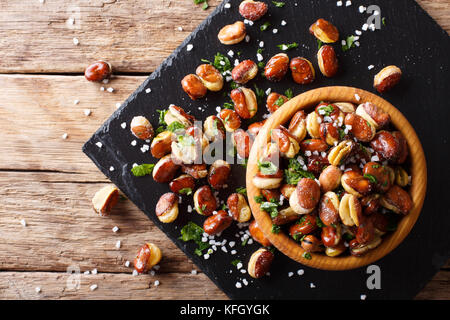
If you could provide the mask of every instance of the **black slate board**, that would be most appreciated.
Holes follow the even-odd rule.
[[[349,7],[337,7],[336,0],[320,1],[286,1],[285,8],[277,8],[269,0],[269,13],[262,20],[247,28],[252,41],[230,47],[221,45],[216,38],[219,28],[241,19],[237,9],[240,0],[230,0],[221,4],[163,63],[124,103],[92,137],[82,149],[109,179],[114,183],[208,275],[231,299],[359,299],[361,294],[367,295],[367,299],[409,299],[414,297],[447,260],[450,255],[448,231],[450,213],[447,204],[450,176],[448,166],[450,162],[448,123],[450,116],[449,63],[450,43],[448,35],[413,0],[377,1],[386,23],[381,30],[364,32],[360,40],[361,46],[343,53],[339,43],[335,44],[340,62],[341,73],[333,79],[326,79],[320,75],[311,86],[298,86],[288,76],[281,82],[276,84],[260,79],[253,82],[259,87],[279,92],[292,88],[295,95],[317,87],[337,85],[353,86],[372,91],[373,75],[385,66],[393,63],[404,71],[401,84],[383,97],[399,109],[411,122],[423,144],[428,164],[428,191],[422,213],[411,233],[397,249],[375,264],[381,268],[381,289],[369,290],[366,285],[368,274],[366,268],[339,272],[321,271],[302,266],[277,252],[269,277],[254,281],[231,265],[231,260],[240,259],[246,267],[250,253],[259,247],[255,244],[243,247],[235,236],[238,229],[234,227],[224,232],[221,239],[236,240],[237,255],[226,254],[219,250],[206,260],[194,254],[195,245],[178,240],[181,227],[191,220],[202,226],[203,218],[194,212],[188,214],[186,209],[191,200],[184,197],[179,218],[172,224],[166,225],[159,222],[154,213],[154,208],[160,195],[168,191],[168,186],[155,183],[151,177],[135,178],[129,173],[133,163],[156,163],[149,154],[138,150],[142,143],[133,148],[129,143],[134,139],[129,132],[129,124],[133,116],[146,115],[157,128],[158,116],[156,109],[167,108],[171,103],[187,109],[199,120],[215,113],[215,107],[228,100],[221,94],[209,93],[206,99],[192,102],[182,90],[179,82],[187,73],[194,73],[202,58],[212,60],[216,52],[241,51],[240,59],[256,59],[256,50],[260,39],[265,42],[264,61],[280,51],[276,44],[298,42],[300,47],[288,52],[289,57],[304,56],[311,60],[318,72],[316,60],[317,42],[308,32],[309,25],[320,17],[330,20],[340,29],[341,39],[362,27],[369,15],[358,13],[358,5],[369,6],[373,1],[361,1]],[[245,186],[244,168],[236,164],[233,168],[233,182],[228,192],[219,197],[224,200],[237,186]],[[244,277],[251,283],[238,290],[234,283]],[[265,21],[272,22],[270,29],[262,33],[258,27]],[[261,106],[255,121],[260,121],[266,110]],[[189,53],[185,46],[190,43],[195,46]],[[101,149],[94,144],[99,140],[104,145]],[[304,269],[304,275],[297,276],[298,269]],[[230,9],[223,8],[226,2],[232,3]],[[120,128],[123,122],[127,122],[127,129]],[[280,26],[281,20],[286,20],[287,26]],[[145,88],[152,88],[152,93],[145,93]],[[279,30],[276,35],[271,32],[274,27]],[[367,67],[373,64],[375,68],[369,72]],[[294,272],[294,276],[288,278],[288,272]],[[197,107],[208,109],[202,113]],[[310,288],[310,283],[314,283],[315,288]],[[112,165],[116,170],[110,171]]]

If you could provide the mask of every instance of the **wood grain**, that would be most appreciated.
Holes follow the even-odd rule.
[[[423,149],[417,135],[409,122],[397,109],[384,99],[374,94],[364,90],[348,87],[325,87],[308,91],[293,98],[287,102],[268,119],[254,142],[247,166],[247,192],[253,215],[266,236],[277,249],[300,263],[316,268],[326,270],[348,270],[368,265],[382,258],[399,245],[408,234],[419,217],[425,197],[427,181],[427,169]],[[254,197],[260,195],[260,191],[253,183],[253,177],[258,173],[258,163],[270,139],[270,132],[280,125],[287,125],[295,113],[300,110],[304,110],[316,106],[320,101],[343,102],[350,102],[354,104],[372,102],[390,115],[392,124],[402,132],[407,141],[412,165],[411,166],[412,185],[409,191],[414,204],[409,214],[400,221],[396,232],[383,238],[383,242],[376,248],[361,257],[348,256],[330,257],[323,254],[310,254],[314,257],[308,260],[303,257],[304,251],[298,242],[283,233],[275,234],[271,232],[272,226],[272,221],[269,214],[260,210],[260,205],[255,202]],[[360,96],[359,100],[355,99],[356,95]]]
[[[71,1],[46,0],[42,5],[38,1],[20,2],[12,0],[0,1],[0,72],[10,75],[0,75],[2,98],[0,105],[0,246],[0,297],[4,299],[35,299],[39,298],[60,299],[184,299],[187,292],[192,299],[227,299],[205,275],[191,276],[189,272],[195,266],[129,201],[120,202],[112,217],[101,219],[90,210],[90,199],[93,193],[107,181],[91,162],[80,152],[82,144],[115,109],[115,104],[124,100],[181,42],[212,10],[203,11],[188,0],[136,0],[132,2],[121,0],[79,0],[76,8]],[[161,286],[148,288],[148,284],[154,280],[151,276],[133,277],[130,269],[123,266],[123,262],[132,258],[144,239],[159,243],[165,254],[156,278],[161,281]],[[132,73],[132,76],[118,76],[108,85],[116,89],[114,93],[100,92],[100,85],[88,83],[81,77],[67,75],[71,73],[81,74],[88,63],[99,58],[112,62],[116,73]],[[416,298],[422,299],[448,299],[450,295],[450,261]],[[445,30],[450,31],[450,5],[448,0],[422,0],[418,1]],[[78,265],[82,272],[96,268],[101,272],[98,276],[82,276],[81,288],[76,291],[66,290],[67,266]],[[114,248],[116,239],[122,239],[123,245],[119,251]],[[18,73],[51,74],[61,73],[63,75],[14,75]],[[121,228],[118,234],[113,234],[111,229],[115,224]],[[86,107],[93,111],[89,118],[82,113]],[[98,283],[98,290],[90,291],[89,284]],[[66,23],[70,17],[75,18],[74,28]],[[221,0],[209,0],[209,4],[214,8]],[[37,285],[43,289],[39,296],[33,291]],[[21,226],[19,221],[23,218],[29,223],[27,227]],[[61,135],[66,132],[70,135],[67,140],[62,140]],[[73,43],[74,36],[81,42],[77,47]],[[72,103],[75,99],[81,100],[77,106]]]
[[[101,59],[109,61],[117,72],[151,73],[207,16],[221,0],[209,0],[211,9],[203,11],[190,0],[179,1],[171,0],[134,0],[130,6],[130,1],[118,0],[81,0],[74,3],[70,1],[46,0],[43,5],[36,1],[30,1],[24,6],[22,1],[6,0],[0,2],[0,50],[3,54],[0,60],[0,73],[82,73],[89,62]],[[447,0],[422,0],[418,3],[448,31],[450,27],[450,12]],[[75,36],[80,42],[77,47],[72,43]],[[70,18],[76,19],[73,25],[67,24]],[[179,31],[177,27],[182,27],[184,31]]]

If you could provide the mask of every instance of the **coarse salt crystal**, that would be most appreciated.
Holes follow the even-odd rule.
[[[281,21],[281,26],[286,26],[287,24],[288,23],[284,20]]]
[[[372,70],[374,67],[374,65],[369,65],[368,68],[368,70]]]
[[[25,220],[23,219],[21,220],[20,221],[21,225],[25,227],[27,226],[27,224]]]
[[[227,54],[229,55],[227,56],[233,57],[234,55],[234,51],[233,50],[229,50]]]
[[[78,45],[79,44],[79,40],[78,39],[74,37],[73,39],[73,43],[74,45]]]
[[[90,290],[93,291],[97,289],[99,287],[95,284],[90,286]]]
[[[109,169],[111,172],[115,170],[116,169],[112,166],[111,165]]]
[[[365,300],[367,296],[363,294],[361,296],[360,294],[360,299],[363,300]]]
[[[123,129],[127,128],[126,127],[126,122],[125,122],[121,123],[122,130]]]
[[[248,285],[248,281],[245,279],[242,280],[242,281],[246,287]]]
[[[208,254],[204,254],[204,256],[203,256],[205,260],[209,259],[210,255]]]
[[[231,4],[230,3],[226,3],[224,6],[224,8],[228,9],[231,8]]]
[[[80,100],[74,100],[73,104],[75,105],[79,104]]]
[[[110,87],[109,86],[106,90],[111,93],[114,92],[114,88]]]
[[[380,161],[380,158],[376,155],[375,155],[371,157],[371,161],[374,162]]]
[[[40,293],[41,292],[41,288],[40,287],[36,287],[35,290],[36,293]]]
[[[84,272],[84,275],[89,275],[90,273],[90,271],[88,270]]]
[[[278,33],[278,29],[273,29],[273,33],[275,34]]]
[[[337,1],[336,5],[339,7],[343,5],[343,2],[341,1]]]
[[[264,59],[262,55],[259,53],[257,55],[257,59],[258,61],[262,61]]]
[[[130,261],[127,260],[124,265],[126,266],[124,267],[129,267],[130,265]]]
[[[193,49],[193,45],[192,44],[188,44],[186,48],[186,49],[188,52],[192,50]]]
[[[288,275],[288,277],[291,277],[295,274],[293,272],[289,272]]]
[[[114,232],[115,233],[119,231],[119,227],[115,226],[112,228],[113,233]]]
[[[197,269],[196,271],[195,269],[191,271],[192,276],[193,275],[197,275],[198,271],[197,273]]]
[[[150,93],[151,92],[151,88],[147,88],[145,91],[146,93]]]
[[[68,134],[66,133],[65,132],[62,136],[62,140],[63,138],[64,140],[68,138]]]
[[[315,283],[310,283],[310,288],[314,288],[317,287],[313,284]]]
[[[351,5],[353,3],[349,0],[347,2],[346,0],[346,5],[347,7]]]
[[[369,26],[367,25],[369,24],[364,24],[362,27],[363,32],[364,31],[367,31]]]
[[[299,269],[297,272],[298,275],[303,275],[304,274],[304,270],[303,269]]]
[[[120,103],[116,103],[115,107],[116,105],[116,108],[120,108],[121,104]]]
[[[235,288],[242,288],[242,284],[240,282],[236,282],[235,286],[237,287]]]
[[[177,29],[180,31],[183,31],[183,29],[180,25]]]
[[[357,101],[360,101],[362,99],[360,97],[356,92],[355,95],[354,95]]]
[[[355,34],[359,36],[362,35],[362,32],[358,30],[355,30]]]
[[[100,91],[105,91],[105,87],[101,86],[100,89]]]
[[[101,142],[97,142],[96,145],[98,148],[102,148],[102,143]]]
[[[236,250],[232,250],[231,253],[233,255],[234,255],[238,252]]]
[[[359,12],[361,13],[365,12],[367,8],[366,7],[361,5],[360,7],[359,5]]]
[[[250,41],[250,37],[248,34],[245,38],[245,41],[248,42]]]
[[[94,275],[95,275],[99,272],[98,271],[96,268],[94,269],[90,272]]]
[[[120,249],[121,245],[121,241],[119,240],[118,240],[115,245],[116,248],[119,249]]]
[[[84,109],[84,112],[85,116],[90,116],[91,114],[91,110],[89,109]]]
[[[139,273],[135,270],[133,270],[132,274],[133,276],[137,276],[138,274]]]
[[[156,280],[154,283],[155,286],[159,286],[160,285],[160,281]]]
[[[135,140],[131,141],[131,145],[134,146],[138,145],[137,144],[137,142],[138,141]]]
[[[241,262],[240,262],[236,265],[237,269],[241,269],[243,265],[242,264]]]

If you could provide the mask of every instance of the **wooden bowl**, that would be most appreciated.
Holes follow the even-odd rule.
[[[295,97],[287,102],[268,119],[260,132],[253,145],[248,162],[246,181],[249,202],[255,219],[266,236],[277,249],[296,261],[311,267],[327,270],[346,270],[365,266],[385,256],[400,244],[408,234],[417,220],[423,204],[426,192],[427,176],[426,162],[422,146],[413,128],[404,116],[393,106],[385,100],[371,93],[357,88],[335,86],[337,87],[324,87],[306,92]],[[271,232],[272,224],[270,216],[266,212],[259,210],[259,205],[255,202],[254,197],[260,195],[260,190],[253,185],[252,179],[258,171],[257,162],[262,153],[262,146],[270,141],[270,131],[281,124],[287,124],[295,113],[300,110],[316,106],[320,101],[341,102],[351,102],[357,105],[366,102],[371,102],[390,114],[393,125],[402,132],[407,141],[410,154],[412,183],[410,192],[414,205],[409,214],[401,219],[396,231],[383,237],[382,243],[377,247],[361,257],[348,256],[328,257],[323,253],[311,254],[312,258],[308,260],[302,256],[304,252],[300,245],[287,235],[282,232],[275,234]],[[360,97],[358,101],[356,94]]]

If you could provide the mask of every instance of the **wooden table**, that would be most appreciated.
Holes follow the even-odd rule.
[[[100,218],[92,211],[90,202],[94,193],[108,182],[89,159],[81,153],[81,146],[116,108],[181,42],[221,1],[209,0],[210,9],[203,11],[190,0],[177,1],[165,0],[85,0],[73,1],[45,0],[43,4],[38,0],[23,1],[5,0],[0,2],[0,159],[0,299],[178,299],[226,299],[225,295],[202,273],[190,274],[197,267],[129,201],[121,201],[109,218]],[[146,241],[155,242],[163,251],[164,258],[156,275],[131,276],[132,270],[124,265],[127,260],[132,261],[138,249]],[[450,266],[448,262],[419,295],[418,299],[450,299]],[[82,74],[87,64],[98,59],[108,60],[115,68],[115,77],[107,84],[87,83]],[[450,32],[450,0],[422,0],[418,1],[446,30]],[[115,88],[112,93],[100,90],[101,86]],[[82,275],[69,275],[68,270],[78,270]],[[98,274],[83,274],[97,268]],[[83,114],[86,108],[92,112],[90,116]],[[116,233],[111,230],[116,225],[121,229]],[[121,241],[120,249],[115,248],[117,240]],[[95,284],[99,287],[93,291],[89,287]],[[159,286],[154,285],[155,280],[161,281]],[[75,46],[73,38],[80,40]]]

